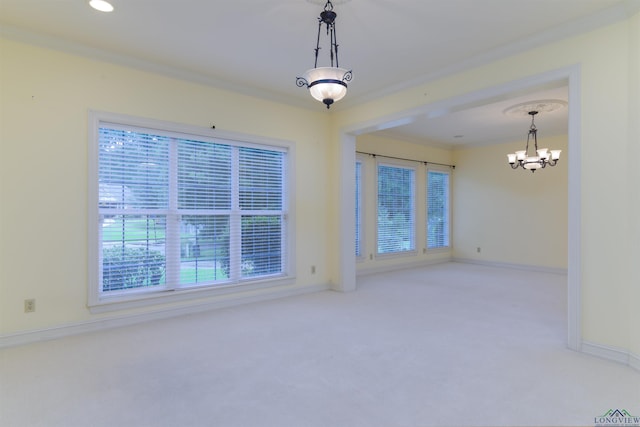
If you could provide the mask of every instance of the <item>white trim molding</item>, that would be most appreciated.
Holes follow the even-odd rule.
[[[507,263],[501,262],[496,262],[477,260],[470,259],[464,258],[458,258],[454,257],[451,261],[462,263],[482,265],[491,267],[504,268],[508,268],[529,271],[565,275],[567,275],[568,270],[565,268],[559,268],[540,266],[520,264]]]
[[[640,371],[640,356],[621,348],[583,341],[581,348],[583,353],[626,365]]]
[[[104,319],[62,325],[44,329],[11,334],[0,336],[0,349],[55,339],[75,335],[100,331],[120,327],[128,326],[149,321],[153,321],[209,311],[217,309],[270,300],[330,290],[329,283],[311,286],[301,287],[289,287],[272,292],[257,295],[241,296],[237,298],[197,303],[186,306],[157,310],[145,313],[130,315],[120,315]]]
[[[404,262],[399,264],[389,265],[379,265],[367,268],[360,268],[357,272],[357,276],[363,276],[393,271],[411,269],[415,268],[419,268],[431,265],[446,263],[453,261],[451,258],[447,257],[448,258],[442,258],[427,260],[421,260]]]
[[[630,353],[629,356],[629,365],[633,368],[639,371],[640,371],[640,355],[634,354],[635,353]]]

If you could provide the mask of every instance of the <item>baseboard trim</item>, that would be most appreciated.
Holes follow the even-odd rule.
[[[301,287],[290,287],[272,292],[257,295],[243,296],[226,300],[210,301],[172,308],[157,310],[145,313],[112,317],[105,319],[63,325],[45,329],[28,331],[0,336],[0,349],[28,344],[76,335],[127,326],[150,321],[155,321],[229,307],[318,292],[330,290],[329,284]]]
[[[633,368],[639,371],[640,371],[640,355],[634,354],[635,353],[630,353],[629,358],[629,365]]]
[[[487,261],[453,257],[451,261],[455,262],[488,266],[490,267],[505,268],[515,269],[528,271],[548,273],[554,274],[567,275],[569,269],[565,268],[557,268],[540,266],[521,264]]]
[[[364,276],[368,275],[401,270],[424,267],[426,266],[438,264],[451,262],[453,260],[447,257],[447,258],[409,262],[399,264],[391,265],[377,266],[358,269],[356,275],[359,276]]]
[[[635,369],[640,371],[640,356],[632,353],[624,349],[590,342],[582,342],[581,351],[586,354],[609,360],[615,362],[627,365]]]

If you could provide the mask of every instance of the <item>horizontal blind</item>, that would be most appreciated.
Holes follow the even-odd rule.
[[[151,287],[160,287],[164,284],[165,260],[166,214],[170,203],[168,194],[170,138],[134,130],[100,127],[99,138],[98,198],[101,230],[101,292],[108,292]]]
[[[414,198],[415,180],[415,172],[413,168],[383,165],[378,165],[378,254],[403,252],[415,250],[415,202]]]
[[[253,148],[239,148],[239,207],[243,210],[272,210],[281,211],[283,207],[283,166],[284,154],[280,152]]]
[[[100,208],[120,209],[168,209],[169,151],[169,138],[139,132],[117,129],[99,128],[99,202]]]
[[[232,197],[232,147],[222,144],[199,141],[185,140],[178,140],[178,209],[215,209],[230,210]]]
[[[240,233],[241,253],[237,260],[241,263],[236,268],[242,278],[278,274],[283,272],[283,261],[286,254],[284,242],[285,242],[284,223],[285,219],[284,202],[286,195],[284,184],[284,164],[285,154],[281,152],[254,148],[240,147],[239,152],[239,191],[238,202],[241,215]]]
[[[450,246],[449,237],[449,173],[445,172],[428,171],[427,178],[427,248],[439,248]]]

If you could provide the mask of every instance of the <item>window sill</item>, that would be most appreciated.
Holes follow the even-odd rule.
[[[96,302],[88,304],[90,313],[95,314],[168,304],[190,301],[227,295],[238,294],[245,292],[279,286],[290,285],[295,282],[295,276],[288,276],[236,284],[228,284],[224,285],[185,289],[181,289],[144,293],[133,295],[123,295],[102,297]]]
[[[399,258],[414,257],[418,255],[418,251],[416,250],[409,250],[411,251],[407,251],[388,253],[378,253],[375,255],[375,259],[379,260],[390,259]]]

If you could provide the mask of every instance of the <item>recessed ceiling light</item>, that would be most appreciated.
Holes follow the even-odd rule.
[[[90,0],[89,5],[95,9],[102,12],[111,12],[115,9],[114,8],[110,3],[104,0]]]

